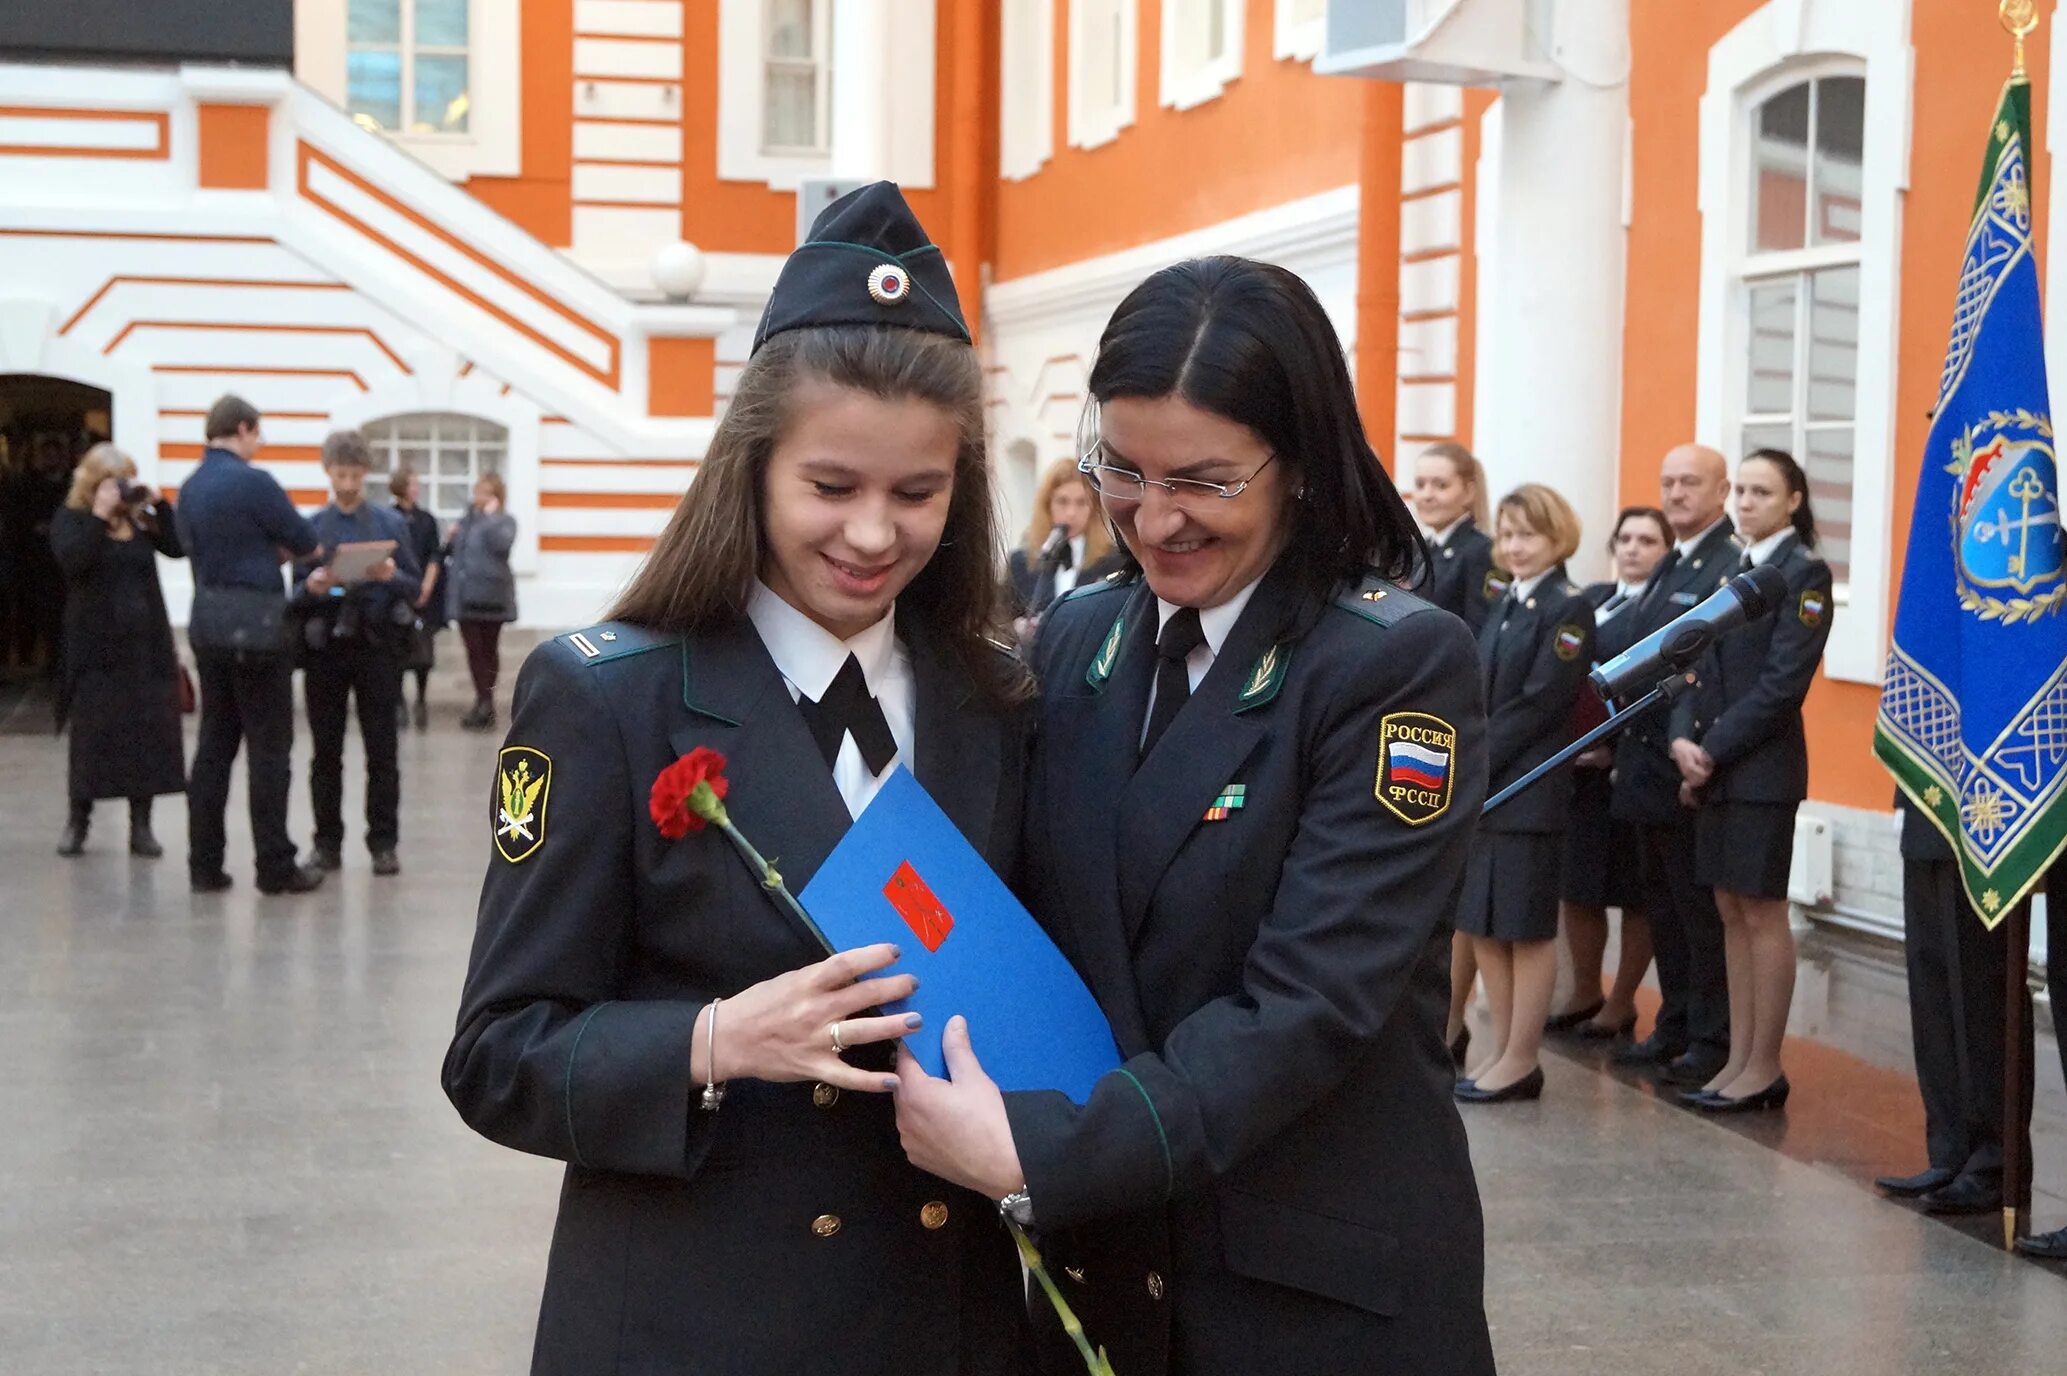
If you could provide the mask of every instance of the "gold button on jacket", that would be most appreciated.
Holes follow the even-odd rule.
[[[1150,1271],[1147,1275],[1146,1281],[1148,1293],[1153,1300],[1160,1301],[1165,1295],[1165,1281],[1158,1271]]]
[[[933,1201],[925,1204],[920,1211],[920,1221],[927,1230],[937,1230],[945,1226],[949,1216],[948,1206],[942,1201]]]
[[[842,1221],[838,1216],[827,1214],[816,1217],[811,1224],[811,1230],[818,1237],[829,1238],[839,1232],[842,1226]]]
[[[821,1082],[814,1085],[812,1093],[812,1100],[815,1106],[822,1109],[830,1107],[838,1100],[840,1092],[837,1087]]]

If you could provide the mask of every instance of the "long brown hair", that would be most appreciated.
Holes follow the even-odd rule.
[[[763,515],[765,475],[774,449],[789,427],[793,399],[800,385],[812,381],[851,388],[884,400],[915,400],[934,405],[955,418],[959,437],[949,509],[938,549],[897,599],[900,611],[935,636],[948,655],[992,699],[1016,698],[1024,688],[1023,676],[1000,673],[1001,658],[990,639],[996,606],[997,536],[985,440],[980,366],[972,347],[942,335],[900,328],[842,325],[789,330],[767,340],[744,368],[699,470],[650,553],[609,616],[665,632],[682,633],[722,625],[743,614],[767,555]]]
[[[130,455],[110,442],[100,442],[88,449],[75,467],[65,504],[70,509],[84,511],[91,510],[100,484],[108,478],[133,479],[138,471]]]
[[[1097,496],[1086,476],[1079,471],[1075,459],[1057,459],[1048,467],[1037,486],[1031,516],[1021,544],[1029,558],[1038,555],[1055,524],[1050,513],[1053,495],[1067,483],[1074,482],[1084,487],[1093,509],[1084,533],[1086,544],[1082,565],[1089,568],[1111,553],[1114,543],[1109,526],[1101,517]]]

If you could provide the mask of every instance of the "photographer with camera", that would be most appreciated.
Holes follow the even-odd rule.
[[[111,443],[89,448],[75,470],[68,497],[51,519],[50,548],[65,577],[64,649],[59,682],[57,728],[69,729],[69,814],[57,851],[68,858],[82,853],[95,799],[127,798],[131,817],[129,847],[134,855],[157,859],[163,852],[150,829],[153,797],[185,792],[186,784],[180,714],[179,664],[157,574],[156,555],[184,558],[184,550],[158,494],[135,482],[135,463]]]
[[[324,465],[334,500],[312,518],[320,546],[315,556],[296,563],[293,605],[302,634],[305,704],[314,743],[310,782],[317,864],[328,871],[342,867],[342,757],[348,700],[354,700],[367,762],[366,839],[375,875],[397,874],[399,786],[397,713],[402,691],[402,667],[413,625],[422,572],[401,516],[388,508],[365,503],[365,478],[371,462],[370,447],[360,431],[348,430],[330,434],[321,446]],[[341,547],[386,543],[390,551],[360,576],[359,559],[340,559]]]

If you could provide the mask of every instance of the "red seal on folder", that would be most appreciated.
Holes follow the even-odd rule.
[[[884,887],[884,895],[929,953],[938,950],[955,925],[953,917],[908,861],[901,863]]]

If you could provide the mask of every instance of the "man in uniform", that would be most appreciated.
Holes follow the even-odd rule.
[[[1616,744],[1613,814],[1639,828],[1645,889],[1662,996],[1660,1011],[1651,1036],[1614,1054],[1620,1063],[1662,1068],[1664,1079],[1673,1084],[1702,1085],[1723,1067],[1729,1050],[1728,995],[1721,920],[1711,892],[1694,882],[1694,815],[1680,800],[1681,774],[1670,753],[1668,712],[1654,708],[1633,722]],[[1661,503],[1676,540],[1629,614],[1632,644],[1681,616],[1731,580],[1741,553],[1725,508],[1730,490],[1727,463],[1719,451],[1684,443],[1668,451],[1661,464]]]
[[[366,839],[375,875],[398,874],[399,792],[397,713],[401,699],[402,653],[422,575],[402,519],[392,509],[365,503],[364,484],[372,453],[360,431],[334,431],[323,443],[323,460],[334,500],[312,519],[321,546],[315,555],[296,564],[295,608],[302,614],[306,650],[304,692],[313,745],[310,783],[317,863],[327,871],[342,867],[342,756],[348,699],[355,699],[367,764]],[[331,566],[341,544],[392,541],[394,551],[363,580],[347,585],[335,579]]]
[[[1950,846],[1923,813],[1898,791],[1904,878],[1905,957],[1918,1087],[1924,1106],[1928,1167],[1914,1175],[1881,1177],[1875,1184],[1890,1196],[1916,1199],[1929,1211],[1941,1213],[1988,1213],[2002,1206],[2006,978],[2009,945],[2004,930],[1989,931],[1964,895],[1958,862]]]

